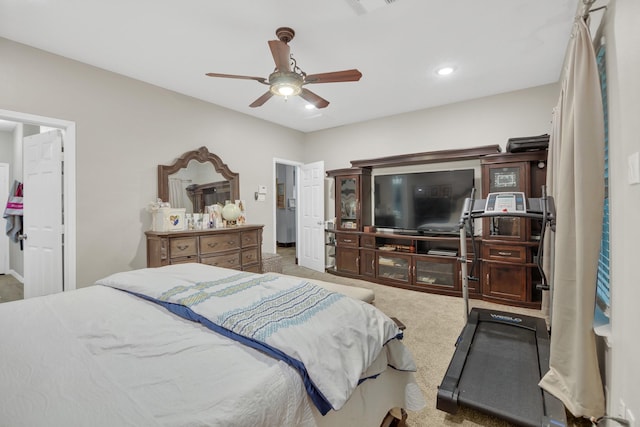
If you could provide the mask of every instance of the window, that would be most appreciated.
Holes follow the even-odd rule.
[[[599,72],[603,105],[604,127],[605,159],[604,169],[605,187],[604,211],[602,229],[600,254],[598,263],[596,296],[596,301],[600,309],[607,312],[610,305],[610,268],[609,213],[609,143],[607,81],[605,62],[606,52],[605,44],[599,47],[597,54],[597,61]]]

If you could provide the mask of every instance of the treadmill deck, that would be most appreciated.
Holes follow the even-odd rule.
[[[496,416],[521,426],[542,427],[566,427],[566,415],[561,402],[538,386],[539,381],[548,370],[549,346],[549,337],[544,319],[491,310],[473,308],[470,313],[468,322],[461,334],[452,360],[438,391],[437,408],[453,414],[460,405]]]

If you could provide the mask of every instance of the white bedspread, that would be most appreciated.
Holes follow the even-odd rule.
[[[157,304],[105,286],[94,286],[79,290],[0,305],[0,426],[20,427],[61,426],[173,426],[332,427],[379,424],[386,411],[395,405],[416,411],[425,405],[412,373],[387,369],[376,378],[362,382],[341,411],[331,411],[323,417],[309,400],[299,374],[285,363],[209,330],[197,323],[179,318]]]
[[[237,271],[200,264],[182,264],[117,273],[99,281],[98,284],[114,287],[150,299],[182,317],[202,323],[211,329],[287,362],[299,371],[312,400],[322,413],[340,409],[348,399],[360,380],[381,373],[389,365],[398,370],[415,371],[415,365],[411,357],[397,341],[402,335],[395,322],[371,305],[322,288],[300,278],[277,275],[263,275]],[[383,352],[385,357],[378,359]]]

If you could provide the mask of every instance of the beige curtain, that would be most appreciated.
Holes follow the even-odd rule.
[[[588,26],[583,19],[578,19],[569,45],[567,65],[563,78],[559,103],[555,113],[549,155],[549,193],[555,200],[557,215],[552,283],[553,287],[551,338],[550,369],[540,382],[540,386],[561,400],[574,416],[602,416],[605,410],[604,396],[598,364],[593,326],[597,263],[599,251],[603,210],[604,186],[604,136],[603,113],[597,66]]]
[[[186,181],[179,178],[175,178],[171,177],[173,178],[169,178],[169,203],[172,208],[187,208],[191,207],[190,202],[186,194],[185,188],[191,181]],[[192,209],[188,211],[188,212],[192,212]]]

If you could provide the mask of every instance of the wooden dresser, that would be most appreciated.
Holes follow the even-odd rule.
[[[216,266],[260,273],[261,269],[261,252],[263,225],[245,225],[226,228],[199,230],[158,232],[146,231],[147,245],[147,267],[157,267],[172,264],[195,262]]]

